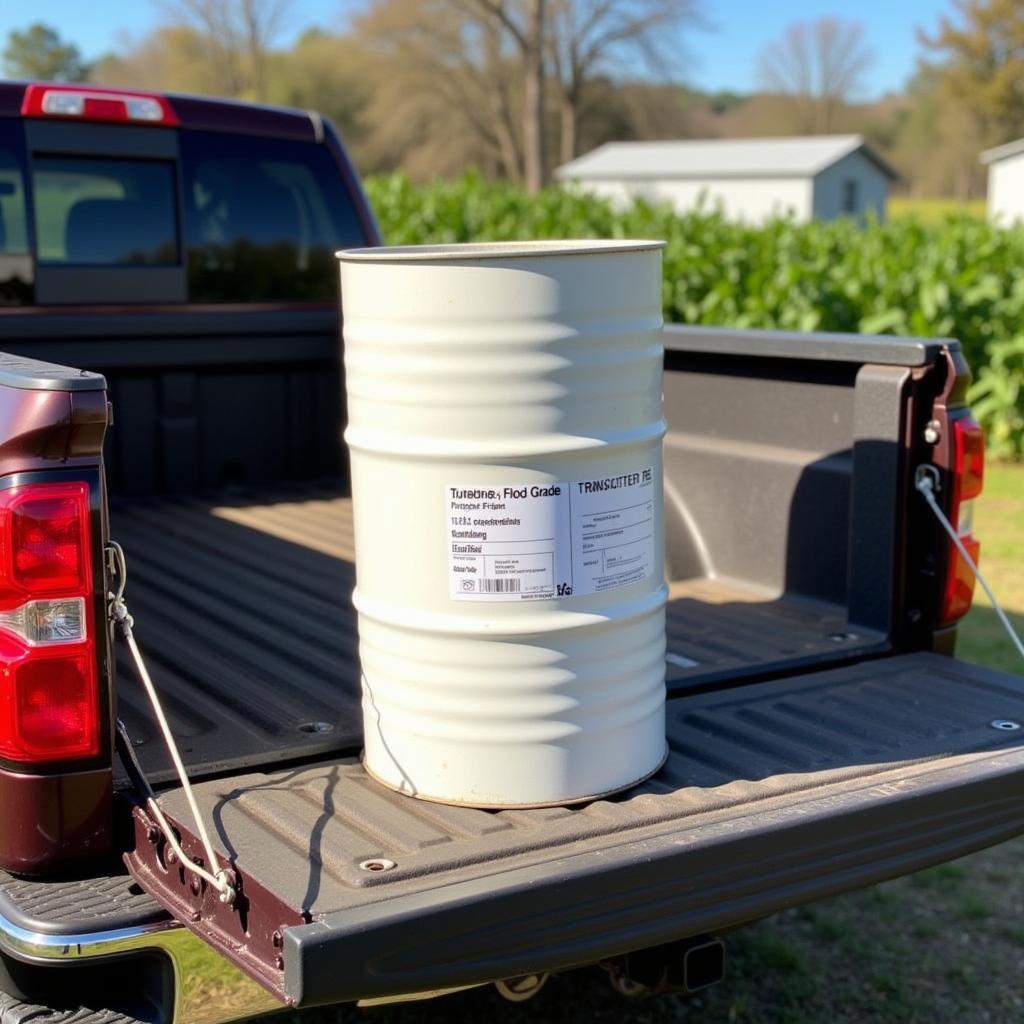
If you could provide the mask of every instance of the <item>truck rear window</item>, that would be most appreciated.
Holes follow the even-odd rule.
[[[38,258],[39,263],[87,266],[132,265],[169,265],[178,262],[174,174],[171,162],[159,161],[36,156],[33,161],[32,179]]]
[[[24,183],[21,159],[13,149],[0,144],[0,253],[25,253],[29,251]]]
[[[33,271],[29,238],[23,150],[20,131],[17,126],[0,123],[0,306],[28,304],[32,299]]]
[[[364,242],[352,201],[329,152],[321,145],[284,140],[181,131],[181,147],[184,184],[184,217],[190,301],[224,302],[229,301],[331,300],[337,298],[337,268],[333,253],[339,248]]]

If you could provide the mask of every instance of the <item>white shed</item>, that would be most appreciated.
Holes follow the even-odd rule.
[[[701,199],[713,206],[720,204],[728,217],[756,222],[780,215],[789,215],[800,221],[862,215],[872,209],[881,220],[885,213],[888,190],[896,173],[872,151],[859,135],[729,139],[608,143],[558,168],[554,174],[561,182],[572,182],[591,193],[622,204],[640,198],[653,203],[671,203],[679,212],[694,207]]]
[[[1024,220],[1024,138],[986,151],[981,154],[982,161],[988,165],[988,188],[987,209],[989,219],[1009,224],[1017,220]]]

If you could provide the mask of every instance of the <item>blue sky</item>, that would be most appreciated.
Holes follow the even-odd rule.
[[[833,15],[855,18],[865,23],[868,41],[876,55],[866,99],[901,87],[913,69],[919,48],[915,36],[916,25],[934,29],[940,14],[950,11],[950,0],[858,0],[857,5],[821,0],[704,0],[703,9],[713,29],[690,33],[685,44],[690,61],[680,77],[691,84],[711,90],[728,89],[747,91],[756,87],[756,62],[758,51],[767,41],[778,36],[789,22]],[[36,19],[57,27],[61,34],[78,45],[88,59],[118,49],[126,35],[141,36],[160,22],[164,9],[157,0],[36,0],[29,6],[8,2],[0,4],[0,38]],[[358,0],[291,0],[289,23],[279,42],[286,43],[313,24],[337,29],[344,24],[347,13],[358,6]]]

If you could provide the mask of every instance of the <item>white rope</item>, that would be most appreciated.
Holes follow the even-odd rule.
[[[120,628],[130,651],[139,678],[146,692],[193,817],[200,840],[213,874],[196,864],[185,854],[155,798],[147,799],[147,806],[157,820],[167,842],[184,868],[204,879],[219,893],[221,902],[229,904],[234,902],[235,890],[226,871],[218,866],[218,861],[204,823],[184,765],[155,688],[133,634],[134,621],[123,598],[126,579],[126,564],[122,548],[115,542],[109,542],[117,560],[118,590],[110,595],[110,616]]]
[[[978,567],[970,555],[957,532],[939,505],[935,495],[938,479],[938,473],[933,466],[923,466],[918,469],[915,481],[915,487],[923,496],[930,507],[957,548],[961,556],[983,589],[998,617],[1020,655],[1024,659],[1024,645]]]

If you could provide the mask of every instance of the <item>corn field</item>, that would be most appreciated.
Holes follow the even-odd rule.
[[[554,186],[531,198],[513,184],[487,181],[472,174],[455,181],[416,186],[402,176],[372,177],[366,186],[387,244],[590,237],[660,238],[665,240],[663,300],[666,321],[723,326],[950,337],[959,338],[976,377],[970,399],[987,432],[991,456],[1024,459],[1024,227],[1000,228],[963,213],[927,223],[913,217],[863,225],[847,220],[801,224],[782,219],[760,226],[732,222],[710,207],[682,214],[641,203],[620,211],[599,200]]]

